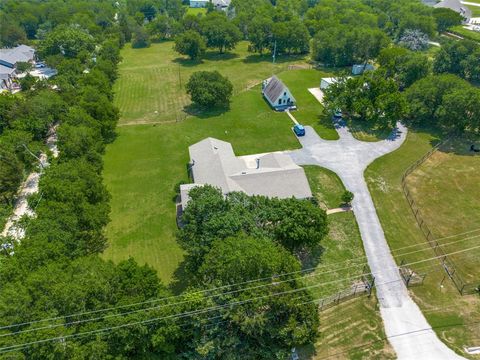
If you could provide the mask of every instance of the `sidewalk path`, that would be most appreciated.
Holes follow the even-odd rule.
[[[399,274],[397,266],[391,254],[372,199],[364,177],[364,172],[368,165],[378,158],[399,148],[406,138],[407,130],[403,125],[397,123],[397,128],[387,140],[376,142],[362,142],[355,139],[343,123],[339,122],[335,124],[340,139],[335,141],[328,141],[320,138],[312,127],[306,126],[306,136],[298,138],[304,148],[288,152],[296,163],[300,165],[318,165],[333,171],[339,176],[348,190],[354,193],[353,208],[359,227],[365,250],[370,268],[376,279],[377,294],[381,307],[381,313],[387,335],[399,359],[420,359],[424,360],[463,359],[440,341],[425,319],[419,308],[411,298]]]
[[[344,212],[352,211],[352,208],[350,207],[338,207],[340,208],[335,208],[326,210],[326,214],[328,215],[337,213]]]

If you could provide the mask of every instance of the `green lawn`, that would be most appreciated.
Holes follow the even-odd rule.
[[[120,66],[120,76],[115,85],[115,103],[121,108],[121,121],[118,130],[118,138],[107,149],[104,172],[105,182],[112,196],[111,222],[106,229],[109,245],[104,257],[117,261],[133,256],[138,262],[151,264],[157,271],[162,280],[170,282],[184,255],[175,240],[176,224],[175,220],[174,185],[181,180],[187,180],[186,165],[188,161],[188,146],[210,135],[231,142],[238,155],[299,148],[300,145],[291,131],[292,122],[286,114],[273,111],[262,97],[259,82],[273,73],[287,69],[291,62],[302,63],[302,59],[291,57],[280,58],[275,65],[271,63],[269,56],[250,55],[246,50],[246,43],[242,42],[232,54],[209,53],[203,62],[190,62],[174,53],[171,42],[163,42],[144,49],[133,49],[127,46],[122,51],[123,60]],[[193,71],[217,69],[231,79],[236,91],[229,110],[198,113],[178,122],[183,109],[189,102],[184,90],[184,82]],[[314,70],[289,70],[281,75],[292,89],[303,111],[310,109],[301,120],[312,125],[317,121],[315,116],[323,110],[307,89],[313,84],[317,84],[324,73]],[[332,138],[334,133],[333,127],[317,124],[317,129],[323,137]],[[299,80],[294,82],[296,72]]]
[[[421,212],[422,216],[435,238],[449,238],[441,241],[447,244],[443,247],[446,252],[455,252],[459,246],[466,248],[478,245],[480,238],[480,203],[477,195],[480,189],[478,175],[480,168],[480,156],[469,151],[470,141],[458,140],[450,143],[434,154],[407,178],[407,184]],[[477,256],[467,257],[462,253],[459,257],[455,255],[451,257],[455,263],[464,281],[480,283],[480,275],[478,268],[480,261]],[[467,240],[458,243],[462,238]]]
[[[182,259],[182,252],[175,240],[176,222],[175,223],[174,185],[181,180],[187,180],[186,165],[188,161],[188,146],[206,137],[210,136],[231,142],[237,155],[241,155],[298,148],[299,144],[291,130],[292,123],[286,114],[274,112],[269,108],[256,87],[235,97],[228,112],[189,118],[183,122],[152,125],[127,126],[118,128],[118,138],[106,149],[104,174],[106,186],[112,195],[111,206],[111,221],[105,230],[110,244],[104,257],[117,261],[132,256],[141,263],[148,263],[156,268],[162,280],[169,282]]]
[[[332,214],[328,216],[330,230],[328,235],[321,241],[321,246],[314,251],[304,261],[304,267],[309,269],[315,267],[317,272],[323,275],[313,276],[307,274],[306,279],[307,285],[314,285],[320,282],[331,282],[343,278],[347,280],[312,289],[312,292],[316,298],[321,298],[349,288],[353,283],[359,281],[350,279],[355,276],[360,275],[364,272],[364,265],[354,266],[346,261],[352,261],[354,265],[361,263],[365,255],[361,238],[353,212]],[[313,194],[322,208],[337,208],[341,203],[341,196],[345,190],[343,184],[336,174],[326,169],[316,166],[304,166]],[[332,268],[340,269],[332,272]]]
[[[272,64],[270,56],[247,53],[247,42],[241,42],[234,51],[230,53],[220,54],[216,51],[209,51],[201,61],[191,61],[173,51],[173,41],[152,44],[149,48],[139,49],[133,49],[127,44],[121,54],[123,59],[119,66],[119,77],[114,86],[115,96],[115,105],[119,107],[121,114],[120,125],[129,124],[141,124],[159,122],[170,122],[182,119],[187,115],[185,107],[191,103],[185,91],[185,85],[193,71],[216,70],[229,78],[234,86],[234,93],[237,94],[259,83],[264,79],[287,68],[290,63],[303,63],[303,57],[295,56],[286,56],[277,58],[276,64]]]
[[[472,17],[480,17],[480,6],[469,5],[465,5],[472,10]],[[472,1],[478,3],[478,0],[476,1]]]
[[[314,127],[318,134],[322,134],[322,137],[328,140],[334,140],[338,139],[338,135],[333,126],[331,120],[322,116],[323,107],[308,90],[308,88],[319,87],[320,82],[322,77],[331,77],[332,73],[310,69],[302,69],[304,70],[287,71],[280,73],[279,78],[289,87],[297,102],[297,106],[298,110],[292,111],[292,115],[301,123],[305,125],[310,125]]]
[[[186,14],[191,15],[198,15],[200,14],[205,15],[206,13],[206,8],[192,8],[188,7],[186,13]]]
[[[366,178],[386,237],[398,264],[403,260],[409,263],[436,256],[426,243],[423,235],[417,225],[401,189],[401,178],[406,168],[426,153],[437,140],[431,133],[410,131],[406,141],[400,149],[377,160],[366,170]],[[461,296],[448,278],[443,281],[443,288],[441,284],[445,274],[439,262],[435,260],[430,262],[411,266],[413,270],[421,273],[428,272],[423,286],[418,286],[411,289],[414,297],[432,326],[437,327],[437,334],[448,344],[464,356],[462,346],[478,346],[478,340],[480,316],[480,299],[476,296]],[[397,249],[408,246],[417,246],[424,243],[424,247],[416,247],[415,250],[422,248],[426,250],[404,255],[414,249],[395,251]],[[458,244],[457,250],[464,248],[462,244]]]
[[[355,299],[331,308],[320,313],[320,335],[314,346],[306,346],[299,349],[300,360],[313,360],[330,359],[334,360],[345,359],[362,359],[369,360],[376,359],[380,360],[395,359],[395,356],[391,347],[385,337],[382,320],[378,311],[378,302],[373,295],[371,298],[364,297]]]
[[[466,29],[462,26],[456,26],[449,28],[449,32],[450,31],[467,39],[469,39],[475,41],[480,42],[480,33],[475,31]]]

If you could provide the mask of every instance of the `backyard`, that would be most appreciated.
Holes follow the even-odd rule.
[[[175,217],[174,186],[181,180],[187,181],[188,146],[208,136],[231,142],[237,155],[241,155],[299,148],[299,144],[291,130],[292,123],[286,114],[272,111],[260,94],[260,84],[246,90],[247,84],[253,85],[277,71],[287,70],[289,61],[298,62],[297,57],[282,59],[273,65],[269,56],[248,55],[245,43],[240,44],[233,54],[212,54],[212,58],[197,64],[184,60],[177,64],[171,43],[154,44],[151,48],[134,50],[127,46],[122,51],[123,62],[120,67],[120,77],[116,84],[116,102],[121,110],[120,125],[117,130],[118,137],[106,150],[104,175],[105,182],[112,196],[111,205],[111,221],[105,230],[110,243],[104,256],[117,262],[132,256],[141,263],[148,263],[156,269],[164,282],[169,283],[182,260],[183,254],[175,239],[176,225]],[[184,90],[184,80],[180,88],[178,73],[179,67],[183,78],[194,71],[217,69],[230,78],[236,90],[230,108],[225,110],[198,113],[184,118],[176,118],[176,113],[183,113],[183,107],[189,102]],[[329,138],[336,136],[332,125],[319,125],[318,120],[323,108],[308,91],[308,87],[315,86],[326,73],[312,69],[283,71],[280,76],[292,90],[297,98],[299,109],[295,114],[303,123],[314,125],[322,136]],[[163,105],[155,110],[155,101],[165,89],[168,95]]]
[[[258,84],[271,75],[287,69],[289,64],[296,63],[304,63],[304,58],[297,56],[289,56],[281,57],[273,64],[269,55],[255,55],[247,52],[247,42],[240,42],[234,52],[221,54],[216,51],[208,51],[203,60],[190,60],[173,51],[173,42],[167,41],[153,44],[149,48],[133,49],[128,45],[123,48],[121,53],[123,60],[119,66],[120,75],[114,87],[115,95],[115,105],[119,107],[122,114],[119,125],[167,122],[174,122],[184,119],[193,109],[189,109],[190,100],[185,91],[185,85],[192,73],[196,71],[211,71],[216,70],[228,77],[234,86],[234,94],[238,94]]]

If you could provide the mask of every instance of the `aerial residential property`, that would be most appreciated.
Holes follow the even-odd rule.
[[[480,360],[480,60],[480,0],[0,0],[0,360]]]
[[[249,195],[261,195],[269,197],[284,198],[294,197],[301,199],[311,198],[312,194],[303,168],[295,164],[289,155],[276,152],[256,155],[236,156],[230,143],[212,138],[207,138],[189,147],[190,161],[189,167],[192,179],[196,185],[208,184],[220,188],[225,195],[235,191],[243,192]],[[188,190],[192,187],[190,183],[180,187],[182,207],[186,208],[188,201]]]

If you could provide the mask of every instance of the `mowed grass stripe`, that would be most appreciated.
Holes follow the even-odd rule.
[[[226,76],[232,81],[234,88],[234,94],[239,94],[254,84],[258,84],[264,79],[287,68],[290,63],[303,62],[303,57],[296,56],[280,57],[274,65],[269,55],[255,55],[247,52],[247,42],[241,42],[232,53],[220,54],[215,51],[209,51],[202,61],[191,61],[178,55],[172,50],[173,42],[153,43],[150,48],[142,49],[132,49],[127,45],[122,51],[123,60],[119,67],[120,78],[115,85],[114,89],[116,93],[115,102],[122,114],[120,124],[159,122],[171,122],[185,117],[184,109],[190,102],[185,90],[185,86],[192,73],[196,71],[209,71],[216,70]]]

